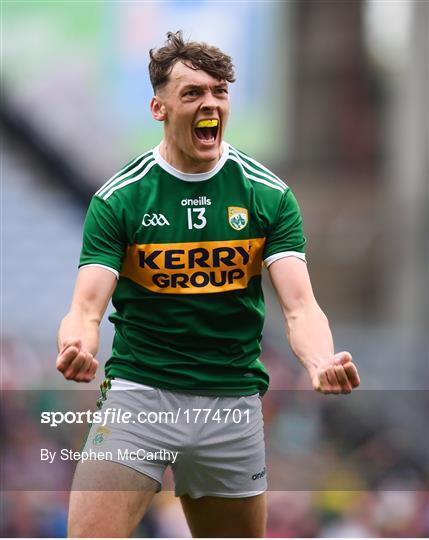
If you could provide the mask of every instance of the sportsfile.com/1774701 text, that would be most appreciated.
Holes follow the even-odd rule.
[[[119,408],[113,408],[109,407],[103,410],[95,411],[88,410],[84,411],[43,411],[41,414],[41,424],[47,424],[51,427],[56,427],[64,423],[69,424],[99,424],[103,426],[114,424],[129,424],[138,423],[143,424],[147,423],[152,424],[176,424],[181,423],[188,424],[207,423],[211,422],[218,423],[233,423],[237,424],[244,423],[250,424],[250,413],[249,409],[228,408],[219,409],[205,408],[179,408],[175,411],[141,411],[136,414]]]

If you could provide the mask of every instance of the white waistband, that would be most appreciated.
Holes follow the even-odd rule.
[[[115,378],[111,380],[111,390],[130,390],[134,389],[137,390],[148,389],[152,390],[156,388],[150,386],[138,383],[128,380],[120,378]]]

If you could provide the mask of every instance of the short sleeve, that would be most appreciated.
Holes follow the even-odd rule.
[[[305,254],[304,250],[306,241],[304,236],[302,224],[302,219],[298,203],[294,195],[290,189],[287,189],[283,195],[279,205],[277,216],[268,234],[265,246],[263,258],[267,267],[274,261],[284,257],[293,256],[297,257],[305,261]]]
[[[80,258],[79,267],[92,265],[105,267],[113,271],[118,277],[121,267],[126,245],[119,221],[109,203],[98,197],[93,197],[89,206],[85,220],[83,236],[83,243]]]

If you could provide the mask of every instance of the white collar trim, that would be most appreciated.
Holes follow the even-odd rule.
[[[159,150],[160,144],[153,149],[153,155],[157,164],[167,172],[172,175],[184,181],[196,182],[200,181],[204,181],[209,179],[219,172],[226,162],[229,156],[229,144],[224,141],[222,143],[223,152],[220,159],[212,170],[202,173],[185,173],[178,170],[168,163],[161,155]]]

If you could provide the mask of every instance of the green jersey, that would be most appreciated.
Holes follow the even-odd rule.
[[[175,169],[162,158],[158,147],[138,157],[103,185],[92,198],[85,222],[80,266],[97,265],[105,267],[117,274],[118,282],[112,300],[115,310],[108,319],[116,326],[111,358],[106,362],[106,376],[119,377],[155,387],[202,395],[241,396],[266,392],[270,378],[259,357],[264,317],[264,304],[261,282],[262,262],[267,265],[284,256],[295,256],[305,260],[301,214],[294,195],[282,180],[252,158],[224,143],[221,159],[209,173],[185,174]]]

